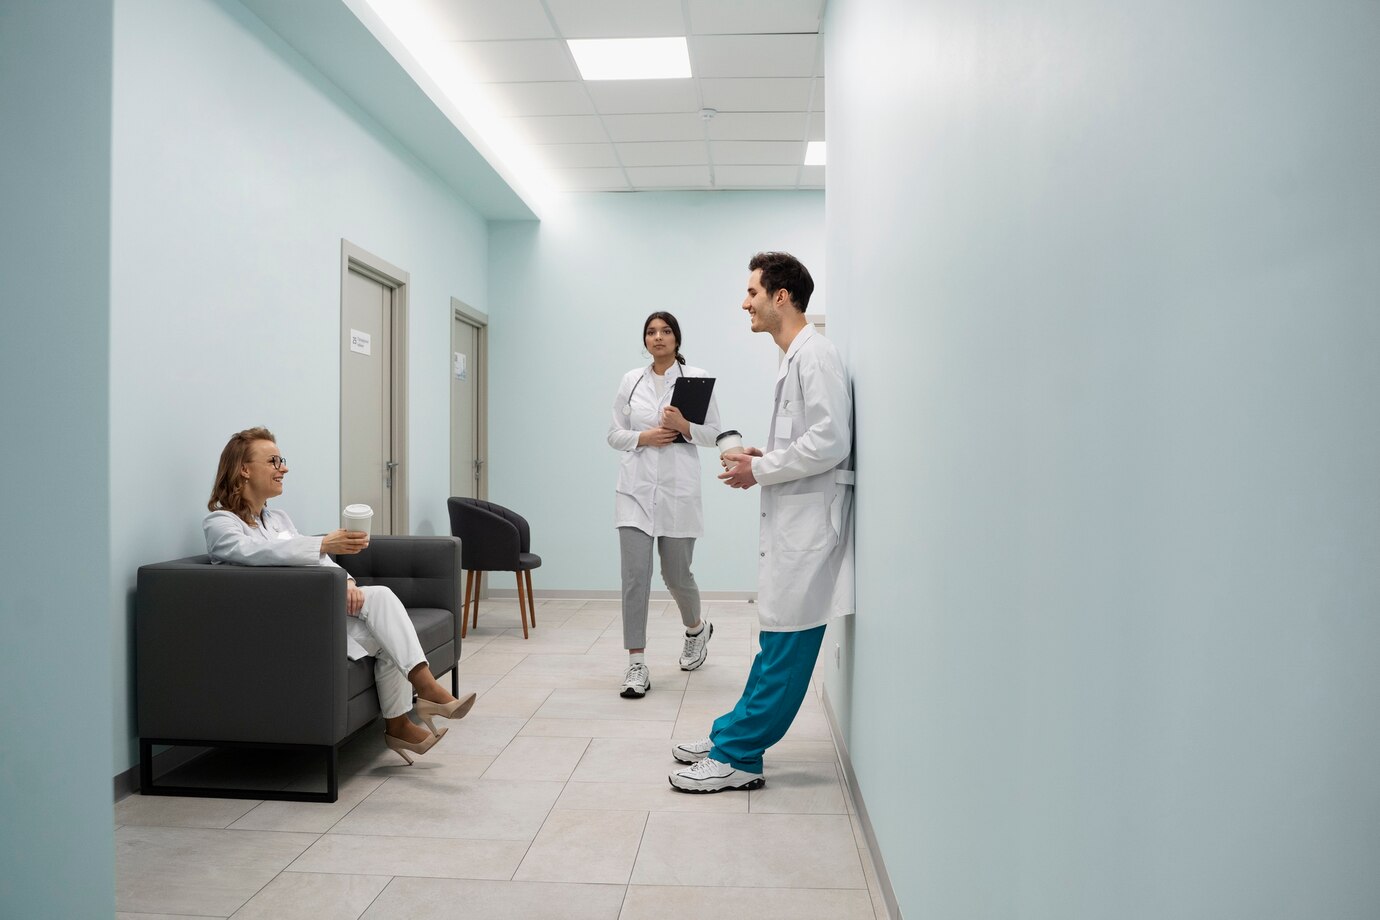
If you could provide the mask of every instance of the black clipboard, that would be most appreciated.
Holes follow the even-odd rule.
[[[695,424],[704,424],[706,417],[716,378],[704,377],[683,377],[675,378],[670,405],[676,407],[687,420]],[[675,443],[685,443],[687,439],[678,433]]]

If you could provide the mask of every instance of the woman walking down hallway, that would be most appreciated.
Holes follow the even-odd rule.
[[[615,523],[620,541],[623,633],[630,658],[620,694],[627,698],[642,698],[652,686],[645,656],[647,622],[651,583],[653,543],[659,553],[663,579],[679,609],[686,632],[679,663],[682,670],[694,670],[704,663],[713,627],[701,618],[699,591],[690,568],[696,539],[703,534],[698,448],[714,448],[721,427],[716,403],[711,396],[704,424],[690,423],[671,402],[677,380],[708,376],[704,370],[687,365],[680,349],[682,338],[679,323],[672,314],[658,310],[643,323],[643,343],[653,362],[626,372],[616,392],[607,439],[610,446],[621,453],[615,497]]]
[[[338,566],[328,554],[353,555],[367,548],[368,533],[340,529],[320,537],[301,535],[285,512],[267,507],[268,499],[280,497],[288,467],[271,432],[260,426],[235,433],[222,451],[203,527],[209,555],[214,563],[273,566]],[[379,586],[358,587],[351,577],[347,582],[347,651],[352,660],[374,655],[376,689],[385,723],[385,743],[411,765],[410,754],[425,754],[447,730],[435,730],[433,718],[460,719],[473,707],[475,693],[457,701],[432,675],[407,612],[390,588]],[[426,728],[409,719],[414,689],[418,696],[416,709]]]

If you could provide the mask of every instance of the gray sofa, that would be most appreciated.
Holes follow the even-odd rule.
[[[351,662],[347,657],[345,623],[346,573],[332,567],[255,567],[212,565],[205,555],[140,567],[137,574],[136,687],[141,793],[333,802],[338,799],[338,749],[352,734],[380,717],[371,658]],[[458,689],[456,666],[460,652],[460,541],[450,536],[374,536],[365,552],[336,559],[360,584],[390,587],[408,609],[433,674],[451,673],[452,693]],[[326,792],[188,787],[155,783],[152,754],[154,745],[281,749],[318,755],[325,769]]]

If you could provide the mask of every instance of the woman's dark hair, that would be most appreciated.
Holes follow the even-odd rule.
[[[804,313],[814,288],[814,282],[809,272],[799,260],[786,252],[759,252],[750,259],[749,272],[760,269],[762,287],[769,296],[774,295],[777,290],[784,289],[789,293],[793,304],[799,312]]]
[[[678,322],[674,316],[668,312],[662,311],[656,311],[649,315],[644,322],[643,329],[644,347],[648,328],[653,320],[659,319],[665,322],[670,328],[675,338],[675,360],[683,366],[687,361],[680,351],[682,342],[681,332]]]
[[[266,427],[255,427],[238,432],[232,436],[223,449],[219,462],[208,507],[209,511],[228,510],[252,526],[257,526],[252,516],[258,509],[251,508],[243,493],[243,479],[240,474],[241,467],[248,461],[249,454],[254,444],[262,441],[273,442],[277,440]]]

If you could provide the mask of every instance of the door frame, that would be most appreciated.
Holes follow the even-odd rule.
[[[475,327],[474,375],[477,413],[475,439],[476,454],[484,461],[481,467],[479,480],[476,485],[476,498],[487,499],[488,489],[487,408],[488,385],[487,364],[488,357],[487,336],[488,317],[486,313],[475,309],[452,296],[450,302],[452,313],[451,323],[459,321]],[[455,407],[452,402],[450,416],[453,423],[455,416]],[[452,470],[457,459],[453,455],[450,460]]]
[[[341,332],[344,328],[345,295],[348,273],[353,270],[392,291],[390,326],[390,456],[395,465],[391,490],[392,533],[409,534],[408,393],[408,306],[411,274],[342,238],[341,243],[340,310]],[[345,423],[346,407],[341,403],[337,442],[340,447]],[[337,394],[343,393],[343,354],[337,384]],[[343,448],[341,451],[338,482],[343,482]]]

